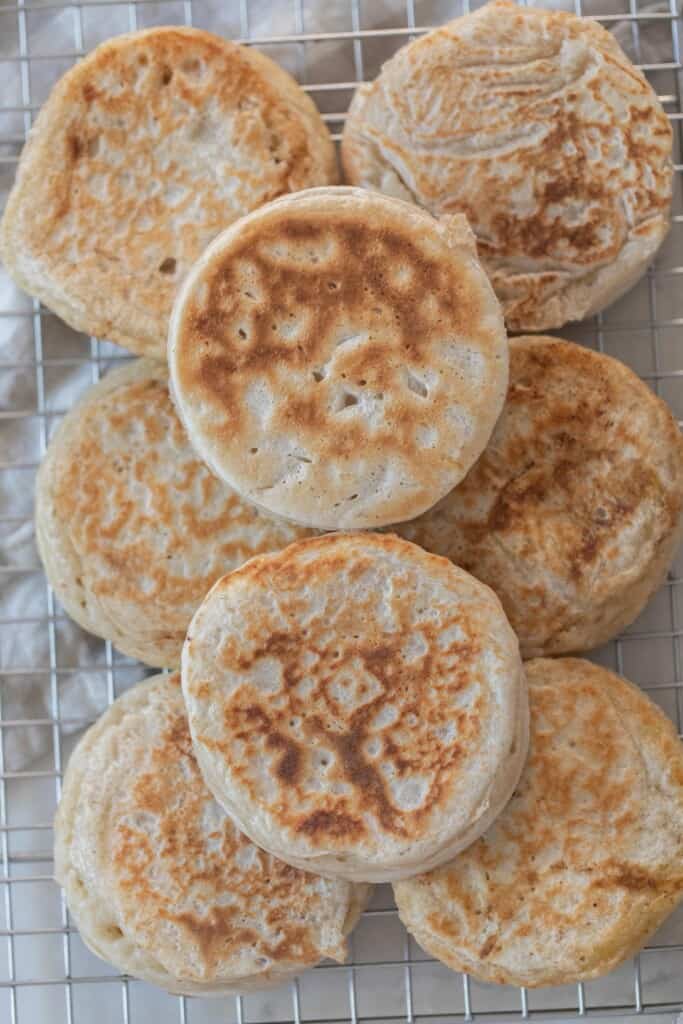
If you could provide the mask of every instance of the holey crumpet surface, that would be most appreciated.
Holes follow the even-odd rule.
[[[253,845],[216,804],[201,777],[193,752],[177,673],[152,677],[121,696],[83,737],[70,758],[55,824],[55,875],[65,891],[69,909],[88,948],[123,972],[181,994],[218,995],[277,986],[326,956],[343,962],[347,953],[346,936],[356,922],[368,896],[368,887],[338,880],[327,880],[288,866]]]
[[[405,46],[386,64],[376,80],[357,89],[345,126],[342,153],[346,178],[350,182],[414,201],[435,214],[464,212],[477,238],[478,249],[512,330],[539,330],[592,316],[630,288],[645,271],[668,231],[672,186],[672,131],[666,114],[645,76],[632,65],[612,35],[596,21],[559,11],[537,9],[499,0],[445,25]]]
[[[633,621],[665,577],[681,538],[683,499],[683,442],[678,424],[667,405],[621,361],[572,343],[540,335],[510,339],[510,384],[504,409],[486,450],[462,483],[424,516],[397,529],[410,540],[449,558],[495,589],[518,636],[523,657],[581,651],[603,644]]]
[[[169,338],[169,360],[174,398],[192,443],[211,469],[253,504],[301,524],[328,529],[385,525],[419,515],[459,482],[486,444],[501,408],[507,383],[507,343],[499,306],[476,256],[472,235],[462,217],[438,221],[410,204],[357,189],[314,189],[274,202],[240,221],[215,240],[190,273],[174,307]]]
[[[36,538],[46,574],[65,609],[85,629],[112,642],[123,652],[153,666],[177,667],[187,628],[196,608],[216,580],[257,553],[279,549],[310,532],[261,513],[210,473],[192,449],[170,399],[166,364],[142,358],[115,369],[88,391],[63,420],[52,438],[38,475],[36,491]]]
[[[138,353],[164,358],[169,315],[178,284],[209,241],[235,219],[282,193],[337,181],[336,161],[330,136],[313,102],[283,69],[259,52],[196,29],[177,26],[150,29],[112,38],[95,49],[60,78],[31,130],[0,228],[0,256],[17,283],[78,330],[114,341]]]
[[[210,790],[253,841],[289,863],[328,876],[364,881],[388,881],[436,866],[473,841],[503,808],[519,778],[527,747],[527,695],[517,641],[493,592],[451,563],[394,536],[360,533],[331,535],[295,543],[280,553],[258,556],[216,584],[194,616],[182,654],[182,681],[196,756]]]
[[[669,718],[637,688],[604,669],[581,659],[535,659],[526,663],[531,717],[530,754],[513,797],[491,827],[478,841],[447,865],[394,886],[400,917],[424,949],[454,969],[468,972],[481,980],[528,986],[560,985],[602,976],[635,954],[683,897],[683,749]]]

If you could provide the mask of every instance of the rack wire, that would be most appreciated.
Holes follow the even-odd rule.
[[[41,305],[14,290],[0,268],[0,558],[0,812],[0,1019],[15,1024],[176,1021],[181,1024],[285,1022],[448,1022],[458,1020],[568,1019],[651,1015],[670,1023],[683,1008],[683,912],[676,913],[639,956],[603,980],[537,992],[485,985],[449,971],[422,952],[402,929],[388,887],[379,887],[352,940],[352,959],[348,967],[326,963],[276,992],[214,1001],[173,997],[117,973],[85,950],[52,877],[52,817],[59,795],[64,764],[75,734],[145,670],[100,641],[86,640],[67,619],[42,575],[30,538],[32,478],[54,427],[71,402],[63,400],[63,380],[75,375],[79,389],[126,355],[108,343],[77,336]],[[106,35],[159,23],[194,24],[259,47],[289,68],[316,101],[337,141],[356,84],[374,77],[382,61],[413,36],[468,9],[467,0],[155,0],[58,2],[50,0],[0,0],[0,203],[7,194],[23,142],[50,84],[75,60]],[[612,28],[655,87],[674,127],[676,182],[672,233],[652,269],[631,294],[602,315],[563,334],[627,361],[683,417],[683,220],[682,73],[677,0],[646,7],[638,0],[572,0],[573,9]],[[637,682],[672,716],[681,733],[683,717],[683,557],[641,617],[627,633],[592,656]],[[15,765],[13,740],[24,731],[32,735],[39,759]],[[35,692],[37,712],[29,717],[12,710],[12,693]],[[99,685],[101,701],[91,714],[82,711]],[[91,695],[83,705],[73,687]],[[60,33],[50,33],[53,18]]]

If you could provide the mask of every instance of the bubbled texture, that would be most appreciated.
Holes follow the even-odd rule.
[[[325,880],[284,865],[250,843],[216,804],[203,783],[193,752],[177,674],[155,677],[120,697],[83,739],[71,757],[55,825],[55,870],[85,943],[120,969],[176,992],[214,994],[274,986],[326,956],[343,961],[346,953],[345,935],[356,920],[366,896],[365,888]]]
[[[487,448],[460,486],[422,517],[397,529],[408,539],[449,558],[495,589],[516,632],[524,657],[586,650],[604,643],[634,620],[664,577],[681,538],[683,499],[683,443],[678,425],[665,403],[623,363],[572,343],[543,336],[525,336],[510,340],[510,384],[504,409]]]
[[[253,840],[289,862],[326,874],[372,882],[402,877],[443,859],[472,840],[502,807],[518,777],[526,749],[526,695],[517,643],[493,592],[451,564],[397,538],[370,534],[338,534],[297,543],[279,553],[256,558],[215,585],[194,617],[183,652],[183,685],[197,757],[211,790]]]
[[[169,357],[174,396],[192,442],[213,470],[249,500],[272,512],[310,526],[327,529],[377,526],[409,518],[429,507],[459,481],[484,446],[502,405],[507,379],[507,344],[499,306],[474,252],[471,234],[461,217],[442,224],[410,205],[355,189],[318,189],[280,200],[244,219],[217,239],[191,273],[176,303],[169,336]]]
[[[0,234],[2,259],[24,289],[38,297],[77,330],[114,340],[139,353],[164,357],[168,320],[178,284],[210,240],[237,217],[285,192],[336,181],[336,162],[329,134],[315,107],[288,74],[263,55],[202,31],[180,27],[152,29],[117,37],[101,45],[62,77],[39,115],[20,163],[16,183],[8,202]]]
[[[48,578],[68,612],[88,630],[114,642],[123,651],[153,665],[177,667],[187,627],[202,598],[217,579],[257,553],[277,549],[309,532],[259,513],[210,473],[193,451],[171,403],[165,365],[141,359],[111,373],[87,393],[65,419],[52,441],[38,475],[36,512],[37,538]]]
[[[531,715],[530,755],[513,797],[490,829],[466,851],[437,871],[398,884],[394,889],[401,919],[425,949],[455,969],[465,971],[482,980],[528,986],[557,985],[604,975],[638,950],[683,896],[683,749],[670,720],[635,687],[602,668],[578,659],[536,660],[526,663]]]
[[[506,0],[496,0],[404,47],[386,64],[376,81],[357,90],[345,128],[342,153],[347,181],[417,202],[435,214],[464,212],[477,237],[479,253],[502,305],[509,329],[538,331],[592,315],[625,292],[644,271],[668,230],[672,183],[672,134],[668,119],[645,77],[630,62],[611,35],[595,22],[562,12],[521,7]]]

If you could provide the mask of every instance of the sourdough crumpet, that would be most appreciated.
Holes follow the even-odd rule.
[[[604,975],[636,952],[683,896],[683,750],[671,721],[634,686],[604,669],[579,659],[537,659],[526,664],[531,717],[530,755],[514,795],[494,824],[475,844],[438,870],[397,884],[394,889],[400,917],[423,948],[450,967],[470,973],[481,980],[534,987],[568,983]]]
[[[188,276],[175,305],[168,339],[173,395],[193,445],[215,473],[256,505],[301,524],[330,529],[380,526],[419,515],[458,483],[485,445],[502,406],[507,380],[507,344],[500,308],[476,256],[471,233],[461,216],[441,223],[409,204],[357,189],[314,189],[276,201],[234,224],[211,245]]]
[[[642,275],[668,231],[672,183],[672,134],[668,119],[652,88],[605,29],[594,21],[563,12],[530,8],[499,0],[455,20],[402,48],[384,67],[376,81],[358,88],[343,131],[342,160],[348,182],[411,200],[435,214],[464,212],[477,238],[479,254],[501,303],[510,330],[540,330],[587,317],[611,303]]]
[[[170,401],[166,365],[143,358],[111,372],[87,393],[66,417],[51,442],[38,475],[36,494],[36,530],[39,549],[48,579],[66,610],[83,628],[113,642],[120,650],[153,666],[178,666],[182,645],[190,618],[215,580],[255,554],[281,548],[309,532],[262,515],[209,473],[192,449]]]
[[[681,538],[683,497],[683,439],[669,408],[627,367],[615,359],[563,340],[529,335],[510,340],[510,384],[506,404],[486,450],[460,486],[420,519],[397,528],[404,537],[451,559],[496,590],[526,657],[586,650],[605,642],[634,620],[664,577]]]
[[[299,542],[279,553],[257,557],[216,583],[193,618],[183,651],[182,682],[196,757],[213,795],[254,842],[293,865],[327,876],[378,882],[405,877],[445,861],[476,838],[502,809],[516,785],[527,749],[529,712],[517,641],[493,592],[452,564],[393,536],[360,533],[331,535]]]
[[[215,803],[204,784],[193,753],[177,674],[153,677],[120,697],[81,740],[70,759],[55,823],[55,873],[86,946],[122,971],[177,993],[210,995],[264,988],[280,984],[325,957],[346,959],[346,936],[355,923],[367,897],[368,887],[323,879],[285,865],[253,845]]]
[[[17,283],[78,330],[113,340],[140,354],[164,357],[169,316],[177,286],[209,241],[236,218],[283,193],[337,181],[336,161],[330,136],[312,101],[285,71],[259,52],[196,29],[165,26],[120,36],[103,43],[62,77],[40,113],[20,161],[16,180],[0,229],[0,256]]]

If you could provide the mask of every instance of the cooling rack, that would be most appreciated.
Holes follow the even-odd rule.
[[[148,671],[70,624],[44,579],[32,539],[32,479],[55,425],[76,396],[124,353],[111,344],[76,335],[45,309],[16,290],[0,267],[0,924],[0,1023],[5,1024],[146,1024],[160,1022],[239,1024],[372,1021],[393,1024],[429,1021],[609,1018],[625,1020],[645,1015],[670,1024],[683,1008],[683,911],[669,920],[639,957],[599,981],[540,991],[481,985],[432,961],[409,939],[398,920],[388,887],[379,887],[353,938],[350,965],[324,964],[273,993],[215,1000],[171,997],[150,986],[119,975],[85,950],[52,878],[52,819],[68,754],[78,733],[118,694]],[[118,3],[105,0],[66,4],[40,0],[0,1],[0,206],[6,198],[25,136],[52,83],[79,56],[112,34],[156,24],[194,24],[259,47],[290,70],[316,101],[337,141],[355,85],[375,76],[382,62],[411,37],[468,9],[454,0],[179,0]],[[649,77],[672,121],[675,143],[676,183],[672,232],[654,266],[629,295],[599,317],[561,333],[626,361],[683,417],[683,233],[681,121],[683,117],[677,0],[646,7],[637,0],[569,0],[567,7],[605,24]],[[682,728],[683,558],[679,558],[661,589],[629,632],[591,656],[640,684]]]

